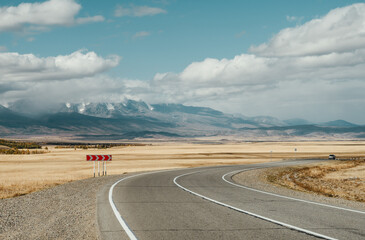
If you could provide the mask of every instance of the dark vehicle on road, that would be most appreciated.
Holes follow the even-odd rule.
[[[336,158],[337,157],[333,154],[330,154],[328,159],[331,160],[335,160]]]

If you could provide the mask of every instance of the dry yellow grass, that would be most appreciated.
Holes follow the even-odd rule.
[[[267,180],[276,184],[296,190],[315,193],[331,197],[336,197],[361,202],[365,202],[365,161],[363,157],[362,160],[340,161],[326,162],[303,167],[298,166],[296,167],[280,168],[275,170],[267,171]]]
[[[113,154],[113,161],[108,164],[108,175],[130,172],[201,166],[254,163],[270,161],[272,156],[273,161],[292,158],[308,158],[319,157],[326,158],[333,153],[340,157],[359,156],[365,156],[365,142],[260,142],[253,143],[210,145],[179,143],[173,143],[155,144],[148,146],[115,147],[110,149],[90,149],[86,150],[62,149],[57,149],[53,146],[48,146],[49,153],[38,155],[0,155],[0,199],[24,194],[67,182],[92,177],[93,163],[86,162],[85,155],[90,154]],[[298,150],[295,154],[294,147]]]

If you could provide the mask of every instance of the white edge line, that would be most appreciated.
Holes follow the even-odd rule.
[[[193,174],[199,172],[198,170],[197,172],[193,172],[180,175],[174,178],[173,182],[179,187],[184,190],[192,194],[214,203],[234,210],[243,213],[259,218],[263,220],[271,222],[285,227],[317,237],[326,239],[331,240],[337,240],[337,239],[324,235],[317,233],[301,228],[285,223],[272,219],[263,216],[244,210],[235,207],[215,200],[197,193],[190,190],[184,187],[177,183],[177,179],[184,176]]]
[[[128,226],[127,224],[121,216],[114,203],[112,198],[113,190],[116,185],[122,181],[132,177],[131,175],[130,177],[128,177],[121,179],[113,184],[109,190],[109,202],[112,209],[117,219],[124,230],[128,236],[131,240],[137,240],[136,236],[134,234]]]
[[[119,183],[130,178],[139,176],[144,175],[156,173],[160,172],[164,172],[173,171],[177,169],[172,169],[170,170],[166,170],[150,172],[143,173],[125,177],[119,180],[112,185],[109,190],[109,202],[112,209],[117,219],[124,230],[128,236],[131,240],[137,240],[136,236],[134,234],[120,214],[115,205],[113,199],[113,191],[115,186]]]
[[[237,187],[261,193],[273,196],[302,202],[317,205],[332,208],[336,209],[341,210],[362,214],[365,214],[365,212],[357,210],[339,207],[331,205],[315,202],[301,199],[295,198],[277,194],[264,191],[248,187],[247,187],[243,185],[237,184],[227,180],[225,177],[230,174],[234,174],[239,172],[243,172],[256,169],[260,169],[260,167],[256,167],[258,168],[252,168],[235,171],[230,172],[222,176],[222,179],[226,182]]]

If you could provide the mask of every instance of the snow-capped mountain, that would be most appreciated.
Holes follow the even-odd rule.
[[[353,124],[340,120],[316,125],[301,119],[283,121],[269,116],[249,117],[228,114],[206,107],[187,106],[180,104],[149,104],[142,101],[126,100],[118,103],[70,103],[56,104],[51,107],[46,108],[24,101],[20,101],[10,104],[8,108],[0,106],[0,134],[9,136],[30,135],[65,135],[88,139],[124,139],[128,138],[161,136],[174,137],[190,137],[223,135],[248,136],[252,138],[266,136],[279,136],[283,137],[298,136],[319,136],[323,137],[332,136],[343,136],[356,138],[365,136],[365,127]]]
[[[147,114],[151,112],[153,108],[145,103],[129,100],[122,103],[76,103],[78,104],[68,103],[64,104],[59,110],[59,112],[75,112],[86,115],[91,116],[106,118],[114,118],[119,116],[132,115],[143,115]]]

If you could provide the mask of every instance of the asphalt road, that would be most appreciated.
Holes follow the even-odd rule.
[[[130,175],[124,178],[118,183],[111,183],[105,186],[98,196],[98,222],[102,239],[265,239],[365,239],[365,212],[355,211],[323,205],[314,204],[255,191],[230,184],[234,171],[251,169],[257,167],[266,167],[284,165],[299,164],[304,162],[297,161],[295,162],[288,162],[233,166],[197,168]]]

